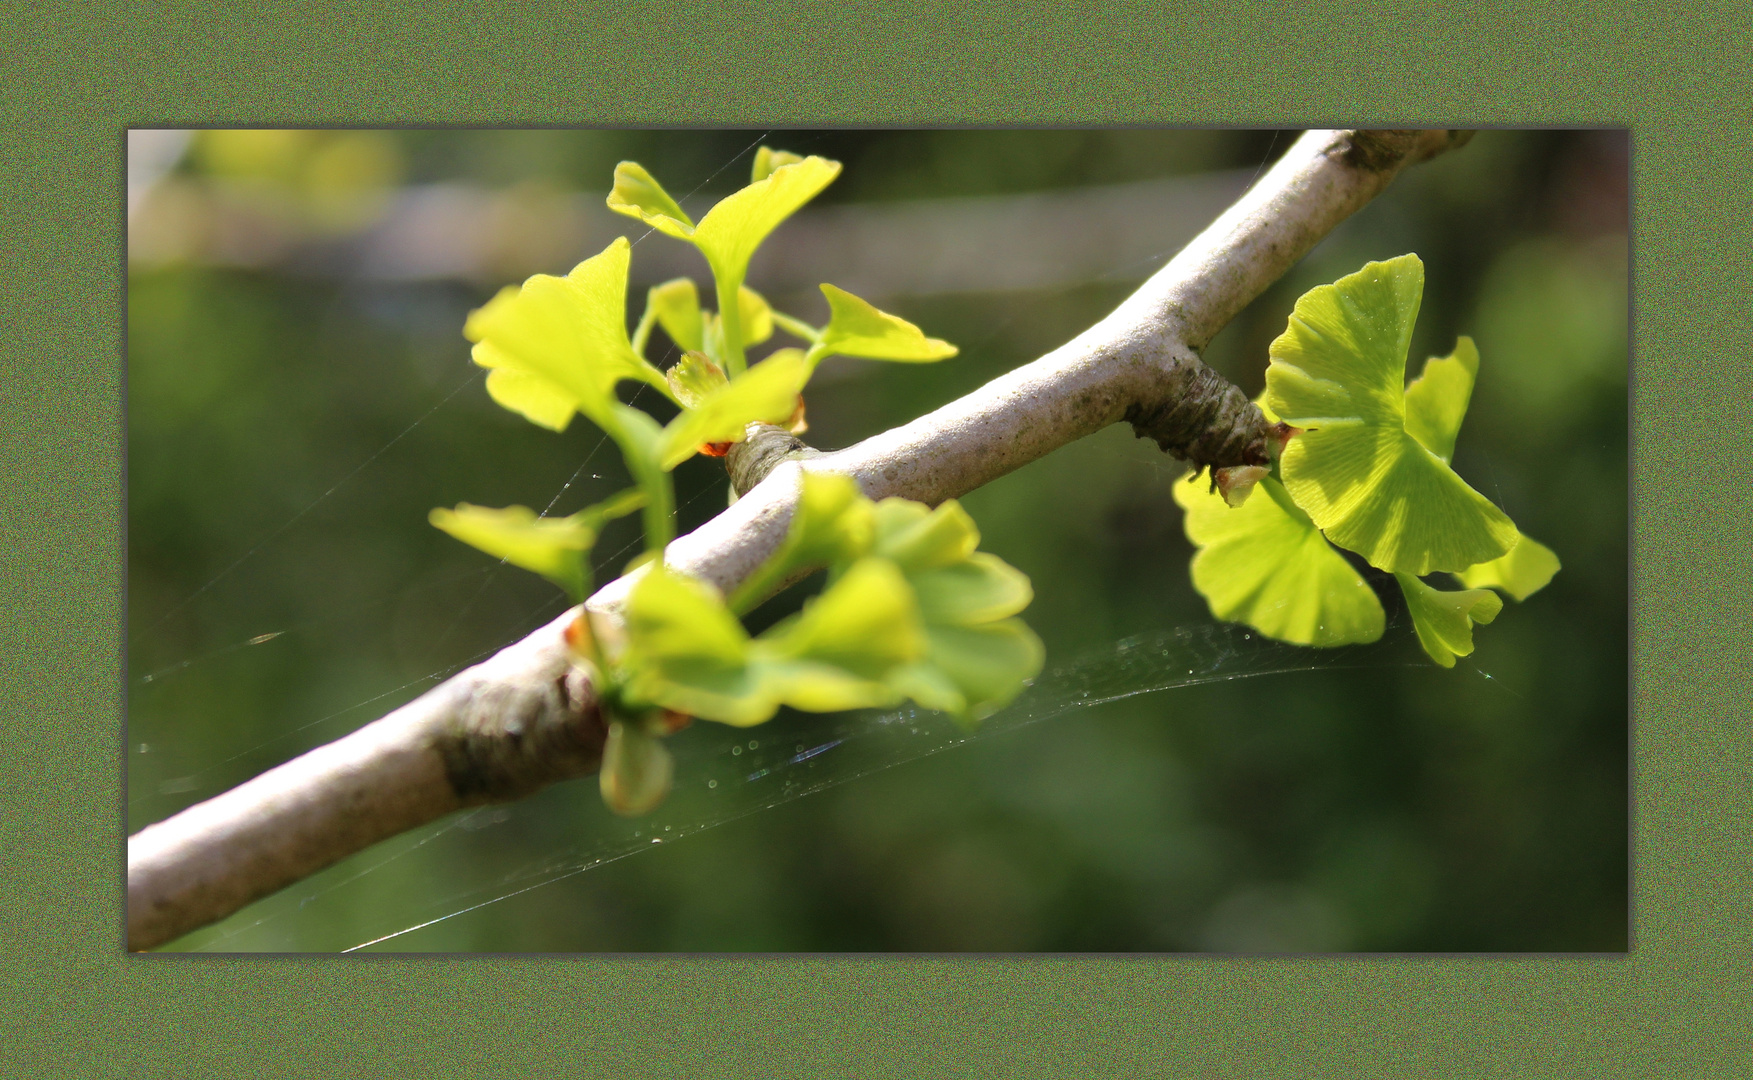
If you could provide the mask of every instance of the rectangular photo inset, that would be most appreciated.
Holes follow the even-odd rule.
[[[1437,131],[1156,129],[314,130],[130,130],[127,211],[127,949],[173,953],[1624,953],[1629,947],[1628,395],[1629,133],[1621,129]]]

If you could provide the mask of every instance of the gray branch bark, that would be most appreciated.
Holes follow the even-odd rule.
[[[1463,143],[1468,133],[1440,131],[1308,131],[1250,191],[1106,318],[1062,347],[913,422],[834,453],[807,452],[775,429],[740,447],[730,465],[742,498],[726,512],[668,547],[666,561],[729,592],[765,560],[785,535],[803,469],[850,474],[872,498],[899,496],[933,504],[965,494],[1078,438],[1123,420],[1182,459],[1212,467],[1262,462],[1269,431],[1257,407],[1199,361],[1199,353],[1230,320],[1335,227],[1381,192],[1402,168]],[[569,666],[563,633],[575,610],[378,721],[129,838],[127,947],[146,950],[209,924],[356,851],[463,807],[524,797],[549,784],[592,774],[599,765],[604,729],[589,685]],[[587,605],[612,616],[627,592],[625,577],[598,592]]]

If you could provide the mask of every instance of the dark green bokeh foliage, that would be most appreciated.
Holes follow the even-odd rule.
[[[1453,671],[1424,659],[1391,579],[1366,570],[1389,612],[1388,647],[1347,668],[1346,652],[1311,654],[1309,670],[1141,696],[1057,719],[839,786],[396,939],[396,948],[443,950],[1138,950],[1142,949],[1617,950],[1627,946],[1626,139],[1606,132],[1484,132],[1462,151],[1411,171],[1274,286],[1213,343],[1207,358],[1252,396],[1262,388],[1266,352],[1298,295],[1372,260],[1416,250],[1430,269],[1410,367],[1471,334],[1486,359],[1454,465],[1565,561],[1553,584],[1499,620]],[[603,446],[562,492],[601,436],[584,424],[556,436],[491,403],[459,333],[464,315],[505,282],[390,284],[279,271],[173,266],[133,272],[129,291],[129,829],[136,829],[349,731],[562,610],[559,592],[535,576],[501,569],[426,524],[427,509],[467,500],[569,513],[629,486],[617,454]],[[1037,592],[1029,617],[1056,665],[1125,636],[1210,621],[1192,585],[1170,467],[1119,427],[1054,454],[965,498],[989,549],[1029,575]],[[779,132],[767,144],[846,163],[820,205],[1066,188],[1260,164],[1283,133],[1113,131]],[[593,784],[571,784],[454,829],[439,841],[395,840],[297,888],[309,896],[405,850],[396,860],[247,938],[249,948],[337,949],[504,892],[499,876],[580,845],[607,821]],[[808,439],[833,448],[904,422],[1064,342],[1110,310],[1136,283],[1126,276],[1048,292],[867,297],[963,350],[936,366],[827,363],[810,389]],[[676,191],[720,196],[745,183],[753,132],[398,132],[409,182],[537,183],[601,198],[616,160],[638,159]],[[723,472],[704,459],[676,471],[683,531],[723,507]],[[597,545],[599,581],[637,553],[637,522],[620,520]],[[827,312],[819,297],[772,297],[820,324]],[[640,251],[634,247],[632,296],[644,297]],[[796,598],[760,610],[764,621],[796,609]]]

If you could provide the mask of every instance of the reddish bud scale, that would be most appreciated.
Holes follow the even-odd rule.
[[[566,626],[564,636],[569,647],[574,654],[580,656],[588,656],[592,639],[586,616],[582,613]]]
[[[701,444],[700,453],[705,456],[720,458],[726,456],[734,443],[728,442],[712,442]]]
[[[681,731],[692,724],[693,716],[668,709],[664,709],[660,711],[656,725],[658,732],[665,736]]]

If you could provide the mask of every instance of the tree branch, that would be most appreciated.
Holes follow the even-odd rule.
[[[1442,131],[1307,132],[1248,193],[1104,320],[1060,348],[909,424],[832,453],[819,454],[774,428],[755,433],[727,462],[742,498],[726,512],[668,546],[665,561],[729,592],[767,558],[786,533],[803,469],[851,475],[872,498],[899,496],[933,504],[965,494],[1080,437],[1122,420],[1183,460],[1214,467],[1264,462],[1268,428],[1258,409],[1197,357],[1217,332],[1330,231],[1384,189],[1401,168],[1465,142],[1469,133]],[[372,724],[142,831],[128,840],[128,948],[149,949],[220,918],[377,841],[467,806],[522,798],[553,782],[589,775],[599,767],[604,730],[590,688],[569,663],[563,633],[575,610]],[[612,617],[627,593],[625,577],[600,590],[587,605]]]

